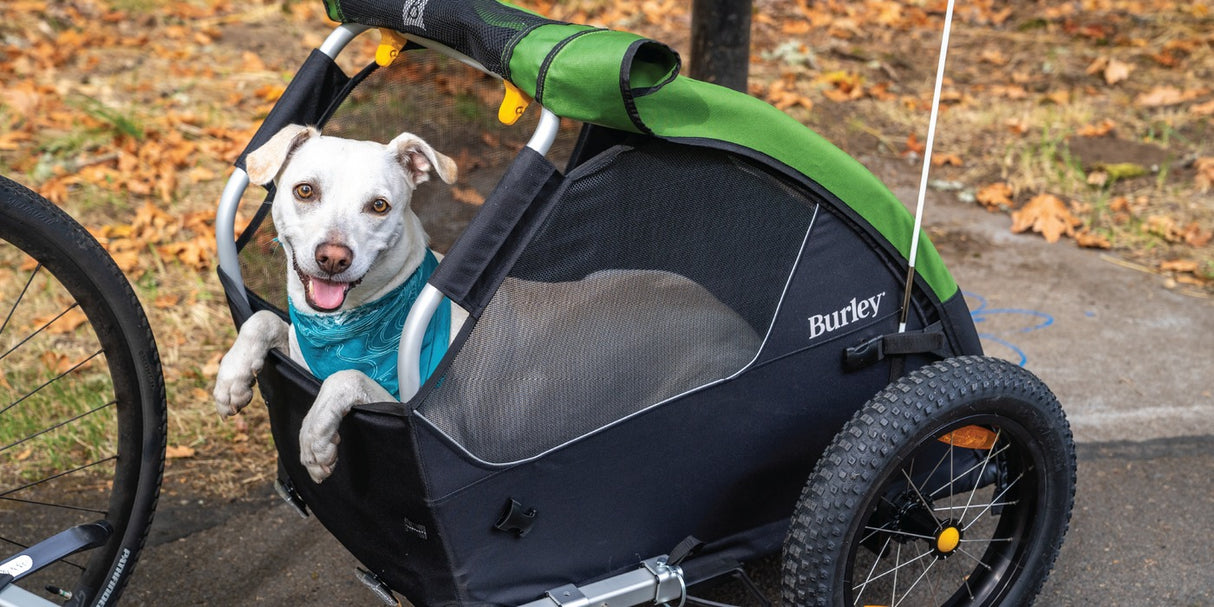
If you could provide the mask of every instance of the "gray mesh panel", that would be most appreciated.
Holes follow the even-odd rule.
[[[812,219],[814,205],[799,192],[747,163],[718,152],[651,141],[640,148],[617,147],[573,172],[554,209],[482,315],[438,386],[423,401],[418,412],[474,455],[490,462],[509,462],[537,455],[652,405],[731,376],[746,366],[757,355]]]

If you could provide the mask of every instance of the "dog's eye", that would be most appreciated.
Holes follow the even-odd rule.
[[[307,183],[302,183],[295,186],[294,191],[295,197],[300,200],[311,200],[315,194],[314,187]]]
[[[371,202],[370,209],[377,214],[386,214],[391,208],[390,204],[386,200],[379,198]]]

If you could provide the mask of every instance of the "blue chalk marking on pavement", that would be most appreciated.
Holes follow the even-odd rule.
[[[1054,318],[1049,314],[1034,310],[1015,308],[988,308],[988,303],[986,298],[980,295],[968,292],[963,292],[964,296],[969,299],[977,300],[979,305],[970,312],[977,329],[983,323],[988,321],[995,315],[1007,314],[1022,315],[1032,318],[1036,324],[1015,330],[1014,333],[1026,333],[1045,328],[1053,324]],[[1025,352],[1016,344],[993,333],[984,333],[979,330],[978,334],[979,338],[1001,345],[1009,349],[1019,357],[1018,366],[1024,366],[1027,362],[1028,358]]]

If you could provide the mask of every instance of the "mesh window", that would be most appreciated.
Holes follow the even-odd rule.
[[[452,187],[435,178],[423,184],[415,191],[410,207],[417,213],[431,239],[431,247],[441,253],[447,250],[477,211],[517,153],[529,139],[538,121],[539,111],[533,107],[514,126],[505,126],[496,119],[503,89],[501,82],[461,63],[427,50],[417,50],[402,54],[392,65],[376,70],[350,94],[323,128],[323,134],[385,143],[402,132],[413,132],[456,161],[460,175]],[[279,308],[286,309],[284,274],[286,258],[274,240],[276,234],[268,216],[240,255],[245,286]],[[576,141],[578,124],[564,124],[549,156],[559,165],[567,158]]]
[[[444,377],[419,408],[420,413],[475,456],[490,462],[507,462],[534,456],[649,406],[728,377],[743,369],[758,354],[817,208],[803,193],[744,161],[723,152],[649,140],[636,147],[617,146],[572,171],[551,212],[482,315]]]

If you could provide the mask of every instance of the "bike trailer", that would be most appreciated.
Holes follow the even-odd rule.
[[[360,406],[344,420],[335,473],[321,484],[312,482],[298,460],[298,431],[320,384],[282,353],[274,352],[258,380],[270,412],[286,492],[309,509],[378,580],[416,605],[518,605],[548,596],[557,604],[575,601],[552,591],[656,566],[651,557],[679,553],[680,583],[694,583],[781,548],[795,503],[819,455],[846,420],[893,378],[941,358],[982,352],[964,298],[929,241],[922,237],[904,332],[899,332],[914,221],[900,201],[861,165],[805,127],[758,99],[680,75],[679,56],[664,44],[623,32],[557,22],[490,0],[325,0],[330,16],[355,33],[368,26],[399,32],[411,39],[393,65],[347,76],[326,52],[313,52],[250,145],[250,151],[289,123],[325,124],[360,87],[429,52],[419,44],[459,55],[507,81],[550,112],[583,125],[564,168],[531,147],[523,147],[436,270],[429,284],[471,314],[437,370],[406,402]],[[237,324],[259,309],[282,311],[278,301],[244,282],[238,265],[219,271]],[[381,141],[422,121],[401,110]],[[247,252],[261,242],[255,225],[237,243]]]

